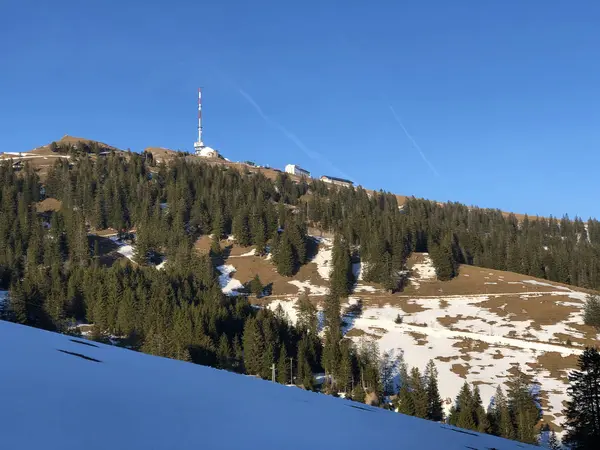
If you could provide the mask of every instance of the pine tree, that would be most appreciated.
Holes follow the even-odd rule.
[[[244,363],[247,374],[257,375],[261,373],[262,369],[262,359],[264,351],[264,344],[262,334],[255,318],[248,318],[244,325],[243,341]]]
[[[566,433],[563,441],[573,449],[596,449],[600,440],[600,354],[597,349],[588,347],[579,357],[578,368],[569,374],[570,385],[567,391],[570,397],[565,411],[566,421]]]
[[[331,294],[339,298],[346,298],[350,292],[353,281],[352,265],[348,245],[346,241],[338,233],[334,240],[332,255],[332,261],[333,265],[330,277],[330,290]]]
[[[538,406],[539,402],[528,382],[524,374],[517,365],[515,372],[511,374],[507,383],[509,387],[508,392],[508,403],[516,433],[515,438],[522,442],[534,444],[537,442],[537,436],[535,428],[541,416]]]
[[[222,256],[222,251],[220,243],[220,239],[216,233],[214,233],[211,238],[210,256],[214,258],[218,258],[218,257]]]
[[[351,387],[353,367],[352,363],[351,344],[349,340],[343,339],[340,345],[340,356],[339,371],[337,379],[337,384],[340,391],[349,393]]]
[[[256,296],[256,297],[260,297],[264,289],[261,281],[258,274],[251,280],[250,285],[250,292]]]
[[[277,271],[280,275],[288,277],[292,276],[295,270],[296,264],[292,246],[285,232],[284,231],[278,242],[277,247],[273,256],[273,259],[276,265]]]
[[[334,376],[338,373],[340,357],[340,341],[342,336],[341,331],[340,304],[339,299],[332,295],[328,295],[325,301],[325,339],[322,358],[322,364],[327,374]]]
[[[222,332],[219,342],[219,346],[217,352],[217,358],[219,367],[226,369],[230,367],[231,349],[229,345],[229,341],[226,334]]]
[[[289,362],[285,345],[281,345],[277,367],[277,381],[281,384],[287,385],[290,381],[289,372]]]
[[[318,324],[317,309],[309,299],[309,293],[308,289],[305,289],[298,300],[298,312],[297,327],[302,331],[311,333],[312,335],[316,335],[317,333]]]
[[[400,388],[398,396],[398,412],[407,415],[415,415],[415,410],[410,385],[410,379],[408,373],[408,368],[404,360],[403,355],[399,357],[398,367]]]
[[[492,412],[494,418],[495,430],[496,435],[509,439],[515,439],[515,432],[511,415],[507,400],[500,386],[498,385],[494,399],[494,406]]]
[[[264,255],[266,253],[267,239],[267,234],[265,228],[265,224],[263,218],[259,215],[255,215],[252,224],[252,239],[254,243],[256,253],[260,256]]]
[[[483,408],[482,401],[479,389],[476,384],[473,389],[473,407],[474,417],[477,428],[478,431],[484,433],[491,433],[491,424],[486,413],[485,409]]]
[[[456,399],[455,405],[451,409],[449,419],[449,423],[460,428],[475,430],[477,429],[476,423],[474,419],[473,396],[470,388],[466,380]]]
[[[584,312],[584,323],[594,327],[598,330],[600,330],[600,296],[590,294],[586,300]]]
[[[413,367],[411,371],[410,380],[410,384],[412,391],[411,393],[412,395],[414,407],[414,414],[416,417],[425,418],[427,417],[428,409],[428,397],[426,388],[423,383],[423,380],[420,373],[419,369],[417,367]]]
[[[251,236],[249,218],[247,209],[240,208],[234,218],[232,226],[232,232],[235,238],[238,245],[245,247],[251,245],[252,240]]]
[[[439,393],[437,376],[438,378],[438,372],[433,360],[430,360],[426,367],[425,374],[427,397],[427,414],[426,418],[433,421],[440,422],[444,421],[444,415],[442,401]]]

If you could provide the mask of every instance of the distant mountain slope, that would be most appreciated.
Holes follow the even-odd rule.
[[[0,160],[9,158],[26,160],[36,168],[40,173],[43,178],[48,169],[54,162],[54,158],[68,158],[67,155],[59,155],[55,154],[50,151],[50,143],[26,152],[7,152],[0,154]],[[259,172],[268,178],[274,180],[281,170],[269,167],[257,167],[241,162],[237,162],[221,159],[212,159],[200,158],[192,154],[188,159],[190,158],[212,164],[217,164],[233,168],[242,171]],[[103,142],[92,140],[87,138],[64,135],[59,141],[53,141],[58,144],[74,146],[80,144],[89,146],[96,145],[106,151],[113,151],[122,152],[123,150]],[[178,156],[182,156],[183,152],[163,147],[151,147],[145,147],[144,151],[152,154],[156,162],[168,164],[176,160]],[[406,204],[404,203],[411,197],[406,195],[395,194],[399,206]],[[513,213],[518,220],[523,220],[526,214]],[[289,174],[288,175],[292,180],[299,181],[300,177]],[[377,187],[373,190],[367,188],[367,192],[372,193],[378,192]],[[510,215],[510,212],[502,212],[506,216]],[[357,185],[361,185],[357,179]],[[315,175],[315,179],[320,178]]]
[[[387,448],[434,450],[441,449],[479,449],[516,450],[536,447],[399,414],[368,406],[240,375],[183,362],[151,356],[76,338],[0,321],[0,398],[1,448],[64,450],[76,449],[101,450],[122,448],[137,449],[291,449],[342,448],[346,449]]]

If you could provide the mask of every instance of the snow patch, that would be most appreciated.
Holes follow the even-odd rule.
[[[436,272],[431,259],[428,253],[423,253],[423,262],[414,264],[412,268],[413,276],[409,277],[408,279],[415,288],[418,289],[421,282],[425,282],[436,279]]]
[[[288,282],[288,283],[297,287],[301,293],[308,288],[311,295],[328,295],[329,291],[328,287],[320,286],[316,286],[308,281],[293,280]]]
[[[552,284],[535,280],[523,280],[523,283],[527,283],[528,284],[541,286],[550,287],[561,290],[567,291],[571,291],[571,289],[565,287]]]
[[[218,279],[223,293],[230,296],[240,295],[240,293],[236,291],[243,288],[243,284],[238,280],[231,276],[236,270],[234,266],[230,265],[222,265],[217,267],[217,269],[221,274]]]
[[[325,280],[329,280],[332,267],[332,244],[331,240],[326,238],[318,237],[312,236],[319,244],[319,249],[317,254],[312,260],[317,266],[317,270],[320,276]]]
[[[286,301],[282,300],[274,300],[267,306],[269,310],[275,311],[280,306],[285,314],[292,324],[296,324],[298,317],[297,300]]]

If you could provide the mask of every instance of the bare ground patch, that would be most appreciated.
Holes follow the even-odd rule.
[[[407,332],[407,333],[415,339],[417,345],[422,346],[426,346],[424,345],[428,344],[427,335],[420,333],[411,331]]]
[[[458,375],[462,378],[466,379],[466,377],[469,372],[470,365],[466,364],[453,364],[450,370],[454,373]]]
[[[40,213],[48,212],[52,212],[59,211],[62,207],[62,203],[60,200],[53,198],[47,198],[42,201],[36,204],[36,211]]]
[[[421,283],[418,289],[410,285],[405,288],[403,294],[414,294],[422,296],[451,295],[492,294],[501,293],[516,293],[538,291],[546,292],[550,291],[565,292],[556,286],[565,286],[569,288],[573,287],[560,284],[515,273],[483,268],[475,266],[461,265],[459,269],[459,275],[450,281],[429,280]],[[409,269],[415,264],[423,261],[424,255],[416,253],[412,254],[407,262]],[[535,280],[552,286],[536,285],[523,283],[524,280]]]
[[[578,356],[574,355],[563,355],[557,352],[546,352],[538,356],[536,362],[526,364],[534,370],[547,370],[552,378],[562,381],[566,384],[568,384],[568,372],[576,368],[577,368]]]
[[[452,345],[454,347],[459,348],[461,353],[466,354],[471,352],[482,353],[486,351],[490,346],[489,344],[485,342],[467,338],[462,338],[464,339],[459,340]]]

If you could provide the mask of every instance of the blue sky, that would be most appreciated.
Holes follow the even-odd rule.
[[[445,201],[449,200],[531,214],[600,217],[600,58],[600,3],[591,1],[419,1],[305,0],[301,2],[228,0],[210,1],[62,1],[0,0],[0,151],[24,151],[60,138],[64,134],[86,137],[137,151],[151,145],[191,151],[196,135],[196,88],[204,87],[204,141],[232,160],[251,160],[276,167],[294,162],[319,175],[347,176],[365,187]]]

